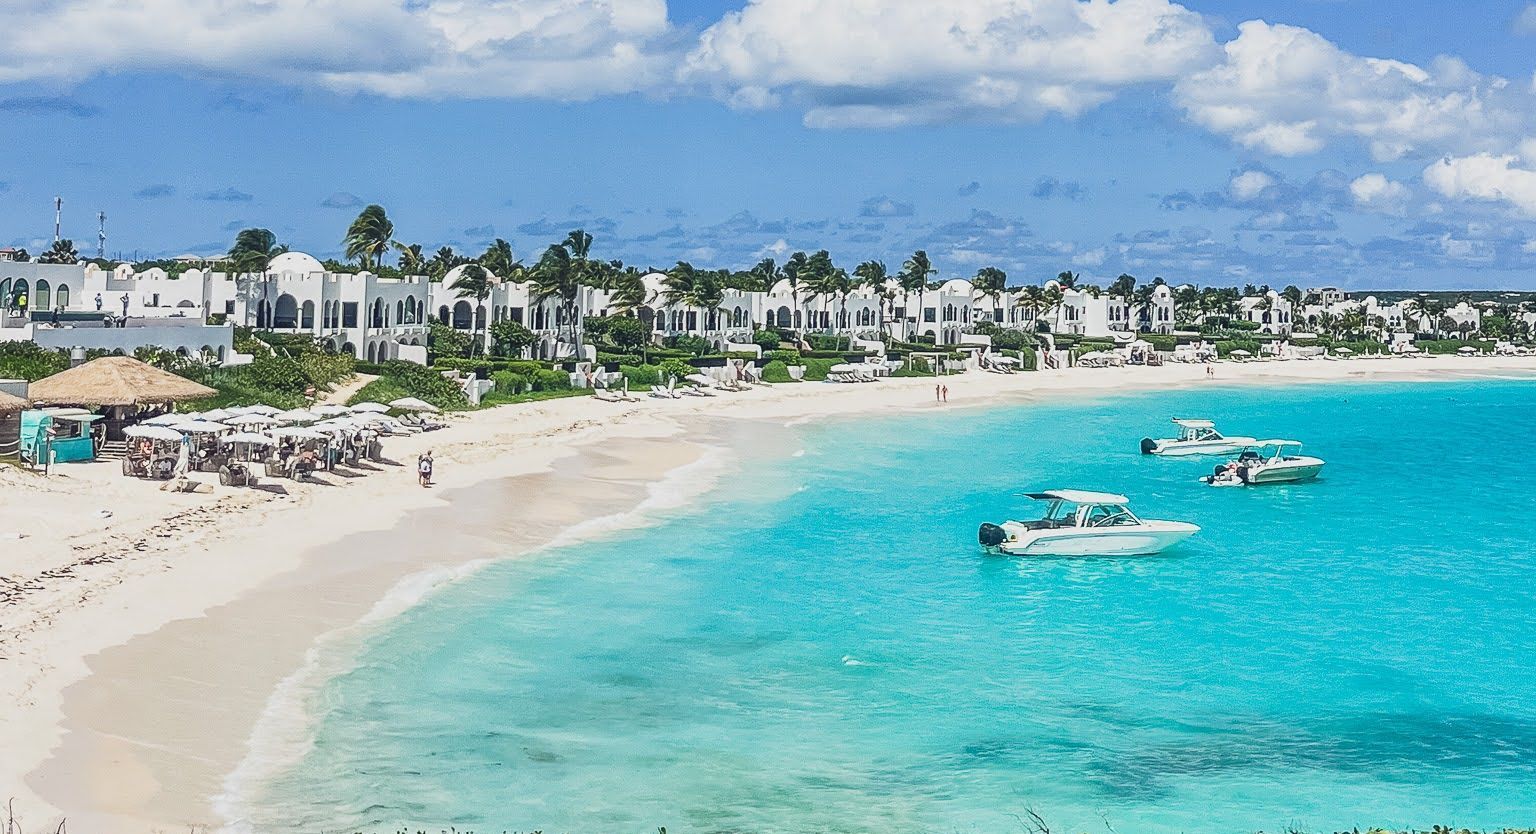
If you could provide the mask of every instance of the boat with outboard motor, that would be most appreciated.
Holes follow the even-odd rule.
[[[1201,528],[1186,522],[1141,519],[1129,510],[1127,497],[1116,494],[1075,490],[1048,490],[1023,496],[1046,502],[1048,506],[1043,517],[1033,521],[1006,521],[1001,524],[983,523],[978,532],[978,541],[989,553],[1020,556],[1136,556],[1157,554],[1195,534]]]
[[[1302,445],[1299,441],[1278,439],[1256,441],[1246,446],[1237,458],[1215,468],[1212,474],[1200,480],[1212,486],[1236,486],[1301,482],[1317,478],[1325,462],[1319,458],[1297,454]]]
[[[1140,447],[1142,454],[1166,456],[1217,455],[1233,454],[1256,441],[1251,437],[1227,437],[1218,432],[1211,420],[1174,418],[1172,422],[1180,428],[1178,438],[1162,439],[1143,438]]]

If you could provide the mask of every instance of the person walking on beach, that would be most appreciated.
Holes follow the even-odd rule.
[[[418,459],[418,470],[419,482],[422,487],[429,487],[431,483],[433,464],[432,452],[429,450]]]
[[[942,394],[941,402],[947,403],[948,390],[947,385],[943,385],[941,390]]]

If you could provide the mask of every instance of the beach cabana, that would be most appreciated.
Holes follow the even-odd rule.
[[[101,420],[101,416],[80,408],[47,408],[24,411],[21,415],[20,439],[23,456],[35,464],[50,464],[95,460],[97,448],[91,430],[94,422]]]
[[[122,427],[134,422],[140,410],[146,408],[169,408],[177,403],[210,397],[218,393],[213,389],[126,356],[107,356],[88,362],[33,383],[28,392],[35,404],[82,407],[105,412],[106,438],[112,440],[122,439]]]
[[[27,409],[28,401],[0,391],[0,456],[18,456],[20,449],[21,415]]]

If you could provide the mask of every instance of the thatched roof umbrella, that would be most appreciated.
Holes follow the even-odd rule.
[[[126,356],[110,356],[99,358],[33,383],[29,390],[29,396],[35,403],[97,407],[126,407],[163,404],[207,398],[218,393],[213,389]]]
[[[4,392],[0,390],[0,415],[13,414],[21,411],[27,409],[29,405],[28,401]]]

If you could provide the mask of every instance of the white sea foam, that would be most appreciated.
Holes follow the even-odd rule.
[[[230,834],[247,834],[254,830],[250,816],[256,791],[302,760],[313,747],[317,716],[309,707],[310,698],[325,682],[349,670],[364,639],[384,623],[417,606],[441,588],[470,576],[498,560],[481,558],[452,568],[432,568],[403,577],[358,622],[324,635],[307,650],[301,667],[281,681],[270,695],[249,736],[246,755],[222,783],[221,793],[212,799],[213,809],[223,823],[218,831]],[[668,471],[662,478],[648,484],[646,497],[630,510],[580,522],[563,530],[539,550],[554,549],[591,541],[650,524],[660,513],[687,506],[692,500],[709,491],[729,467],[731,458],[724,447],[708,446],[697,460]]]

